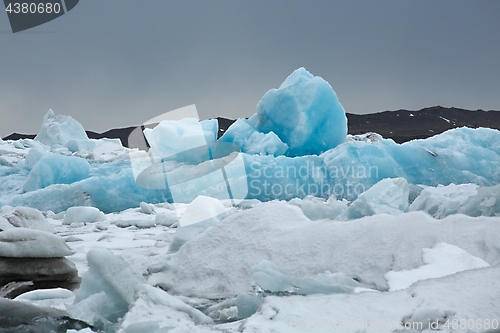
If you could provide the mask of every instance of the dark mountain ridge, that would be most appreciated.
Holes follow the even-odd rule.
[[[434,106],[416,111],[405,110],[387,111],[376,113],[359,115],[347,113],[349,133],[354,135],[369,132],[375,132],[380,134],[385,138],[390,138],[399,143],[406,142],[415,139],[423,139],[443,132],[450,129],[465,126],[473,128],[482,127],[486,127],[500,130],[500,111],[488,111],[478,110],[474,111],[451,107]],[[124,146],[128,146],[128,138],[130,134],[136,127],[132,126],[130,127],[112,129],[102,133],[98,133],[91,131],[86,131],[89,138],[95,139],[106,138],[119,138]],[[219,130],[218,136],[220,137],[235,120],[219,117],[218,116]],[[34,139],[35,135],[14,133],[4,138],[4,140],[16,140],[26,138]]]

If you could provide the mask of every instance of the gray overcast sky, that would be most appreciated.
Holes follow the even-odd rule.
[[[72,11],[55,20],[24,32],[12,34],[6,13],[0,13],[0,136],[14,132],[37,133],[44,115],[50,107],[58,114],[68,114],[80,121],[86,129],[101,131],[114,127],[136,125],[170,110],[195,103],[202,118],[219,116],[244,117],[254,113],[257,102],[267,90],[277,87],[295,69],[302,66],[330,82],[348,113],[368,113],[399,109],[417,109],[438,104],[473,109],[500,109],[500,1],[421,0],[417,1],[385,0],[347,1],[292,0],[82,0]]]

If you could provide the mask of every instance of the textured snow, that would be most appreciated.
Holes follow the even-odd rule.
[[[120,228],[115,225],[116,220],[131,218],[149,220],[151,215],[142,213],[140,207],[105,216],[107,221],[71,228],[49,217],[57,232],[78,236],[82,241],[68,244],[78,252],[69,257],[86,277],[87,292],[89,283],[95,287],[94,293],[76,303],[69,312],[88,321],[99,320],[112,332],[161,332],[169,329],[173,332],[269,332],[274,329],[279,332],[295,331],[324,332],[324,325],[338,322],[362,320],[393,323],[424,321],[430,318],[497,318],[498,314],[489,304],[498,297],[498,289],[493,281],[498,275],[497,268],[477,269],[421,281],[402,291],[394,292],[362,292],[368,288],[389,290],[385,274],[391,271],[409,271],[427,266],[422,255],[424,249],[439,248],[438,243],[443,242],[457,247],[493,266],[498,265],[499,251],[496,245],[500,231],[497,217],[469,217],[457,214],[439,220],[421,212],[400,213],[396,216],[378,214],[348,222],[334,221],[325,217],[312,221],[304,216],[297,200],[293,203],[271,203],[245,202],[240,212],[231,215],[187,242],[174,254],[166,254],[176,230],[159,225],[146,229]],[[321,285],[350,285],[348,294],[315,295],[301,296],[256,296],[252,292],[256,286],[251,268],[265,259],[277,265],[293,281],[291,295],[300,288],[312,287],[313,293],[326,291],[318,288],[318,277]],[[112,318],[106,322],[102,314],[109,310],[110,304],[124,298],[115,289],[124,290],[131,300],[121,307],[122,319]],[[153,205],[158,213],[183,217],[188,205]],[[22,300],[34,304],[64,308],[73,298],[51,298],[44,300]],[[123,259],[107,254],[97,255],[99,271],[92,259],[88,262],[85,255],[98,247],[108,248]],[[309,198],[299,201],[328,207],[327,201]],[[208,315],[215,321],[241,319],[234,323],[211,324]],[[169,293],[153,287],[160,280]],[[441,267],[451,256],[442,251]],[[149,286],[143,285],[140,276],[146,276]],[[333,330],[343,332],[356,332],[360,329]],[[88,263],[93,269],[93,274],[86,274]],[[193,294],[217,299],[193,298]],[[473,305],[463,304],[469,297]],[[476,271],[477,275],[462,275]],[[409,281],[405,275],[400,281]]]
[[[371,292],[358,294],[354,297],[348,294],[277,297],[267,297],[256,314],[249,318],[233,330],[246,333],[297,332],[339,332],[343,333],[370,332],[392,333],[397,332],[430,332],[428,323],[438,321],[438,328],[443,331],[460,333],[485,331],[476,326],[471,330],[458,327],[450,331],[443,327],[447,319],[458,322],[462,320],[480,323],[491,322],[500,318],[500,309],[496,306],[485,306],[485,304],[495,304],[500,296],[500,289],[496,286],[500,269],[496,267],[462,272],[440,279],[423,281],[405,290],[387,293],[375,293]]]
[[[3,257],[28,258],[55,258],[64,257],[73,254],[73,252],[66,244],[63,238],[56,235],[39,230],[23,228],[14,228],[0,232],[0,256]]]
[[[0,227],[1,231],[2,231],[14,228],[9,222],[9,221],[4,218],[0,216]]]
[[[389,287],[383,275],[390,270],[412,269],[423,265],[421,249],[432,247],[439,242],[445,242],[463,249],[472,255],[480,258],[492,265],[499,263],[500,249],[495,245],[500,226],[496,218],[472,218],[461,215],[448,217],[438,221],[423,212],[404,213],[394,216],[382,214],[362,218],[352,222],[334,222],[327,220],[312,221],[303,215],[301,209],[284,203],[264,203],[251,209],[242,211],[227,217],[181,247],[178,252],[163,259],[161,264],[152,267],[149,282],[181,294],[200,297],[217,297],[234,295],[252,290],[253,282],[250,272],[251,267],[263,260],[271,261],[292,275],[301,278],[309,278],[326,271],[343,273],[359,281],[366,287],[387,291]]]
[[[27,207],[18,207],[14,208],[6,206],[1,208],[0,215],[8,221],[11,226],[25,228],[41,230],[46,232],[53,233],[54,229],[41,212],[33,208]],[[8,228],[4,223],[0,223],[3,225]]]
[[[386,272],[385,277],[388,282],[390,291],[394,291],[408,288],[409,286],[418,281],[433,278],[437,278],[454,274],[461,271],[487,267],[490,265],[482,259],[472,256],[463,250],[455,246],[444,243],[438,243],[432,248],[423,248],[423,261],[425,265],[412,270],[394,271]]]

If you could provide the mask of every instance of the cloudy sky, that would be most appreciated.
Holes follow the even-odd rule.
[[[47,110],[51,107],[57,114],[68,114],[80,121],[87,130],[103,131],[113,127],[136,125],[170,110],[195,103],[201,117],[247,117],[255,112],[255,105],[266,91],[279,85],[296,68],[303,67],[327,80],[337,93],[347,112],[368,113],[400,109],[417,109],[435,105],[452,106],[470,109],[500,110],[500,1],[421,0],[417,1],[385,0],[372,1],[290,0],[82,0],[71,12],[47,24],[16,34],[11,32],[6,13],[0,13],[0,135],[5,136],[13,132],[36,133]]]

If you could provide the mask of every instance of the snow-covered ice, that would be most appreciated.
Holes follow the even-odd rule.
[[[61,147],[65,147],[72,152],[83,150],[91,151],[96,145],[88,138],[82,125],[70,116],[61,115],[57,115],[51,110],[49,110],[44,118],[42,126],[35,138],[35,140],[54,149]]]
[[[63,238],[59,236],[39,230],[23,228],[13,228],[0,232],[0,257],[27,258],[58,258],[68,256],[73,254],[73,252],[66,244]]]
[[[423,262],[426,264],[416,269],[399,271],[390,271],[385,274],[385,277],[388,281],[390,291],[405,289],[417,281],[433,278],[438,278],[467,270],[487,267],[491,266],[482,259],[472,256],[463,250],[455,246],[444,243],[438,243],[432,248],[423,248]]]
[[[498,329],[500,289],[498,282],[500,258],[500,131],[490,129],[457,128],[427,139],[398,144],[375,133],[348,135],[344,110],[330,84],[302,68],[291,74],[280,87],[264,95],[251,119],[238,119],[219,140],[217,120],[158,120],[143,133],[152,149],[122,147],[119,140],[89,140],[80,124],[74,118],[47,113],[36,140],[0,141],[0,296],[17,298],[15,302],[0,298],[0,332],[44,328],[72,332],[90,332],[89,325],[105,333],[222,332],[428,332],[435,329],[445,332],[493,332]],[[450,327],[461,321],[473,322],[476,327]],[[133,133],[143,135],[141,126]]]
[[[297,278],[310,277],[326,271],[343,273],[370,288],[385,290],[389,288],[383,275],[390,270],[412,269],[423,265],[421,249],[432,247],[437,242],[445,242],[459,247],[493,265],[500,263],[500,250],[496,245],[495,237],[500,231],[497,218],[473,218],[461,215],[450,216],[438,222],[424,212],[412,212],[393,216],[384,214],[365,217],[351,222],[333,222],[329,220],[310,221],[299,208],[285,203],[265,203],[229,216],[180,248],[175,254],[166,256],[158,266],[154,266],[149,281],[175,293],[200,297],[226,297],[252,290],[253,282],[249,269],[263,260],[269,260]]]
[[[11,226],[16,227],[34,229],[45,231],[50,233],[54,233],[54,229],[41,212],[36,209],[28,207],[18,207],[14,208],[5,206],[0,209],[0,215],[9,222]]]
[[[105,219],[105,215],[95,207],[70,207],[65,213],[63,221],[63,224],[70,225],[77,222],[91,223],[95,222],[104,221]]]

